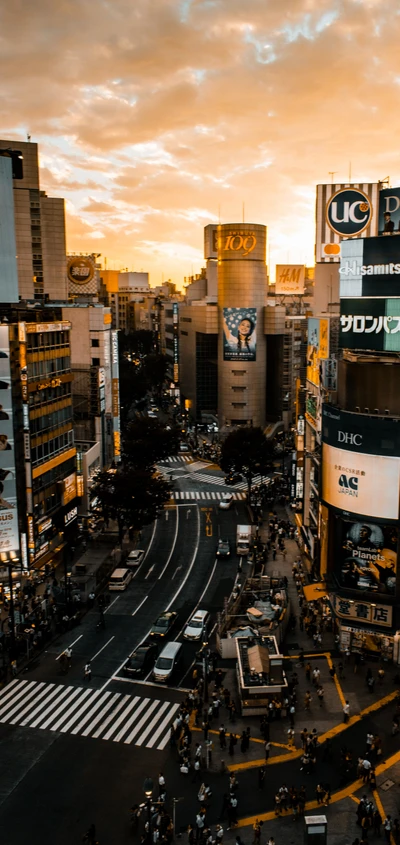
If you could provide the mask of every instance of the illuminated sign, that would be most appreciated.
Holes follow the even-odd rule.
[[[300,295],[304,294],[305,269],[304,265],[276,265],[276,274],[275,293],[281,295]]]
[[[82,475],[78,475],[76,480],[77,482],[77,496],[81,498],[84,494],[84,480]]]
[[[33,517],[32,515],[28,515],[27,519],[28,525],[28,546],[30,550],[34,550],[35,546],[34,537],[34,530]]]
[[[48,518],[44,520],[37,523],[38,534],[40,535],[41,534],[48,530],[52,525],[52,518]]]
[[[329,320],[320,318],[308,318],[308,336],[307,359],[307,379],[319,387],[320,380],[320,363],[322,359],[328,358],[329,352]]]
[[[63,496],[63,504],[66,505],[75,498],[77,494],[76,491],[76,475],[77,474],[73,473],[65,478],[63,482],[64,489]]]
[[[114,456],[118,457],[121,453],[120,432],[119,430],[115,430],[114,433]]]
[[[43,382],[38,382],[37,385],[37,390],[39,391],[50,388],[55,388],[61,385],[61,383],[62,383],[60,378],[53,378]]]
[[[26,333],[40,333],[55,332],[68,330],[72,327],[69,321],[61,321],[63,322],[43,323],[26,323]]]
[[[67,525],[77,518],[78,512],[78,508],[74,507],[64,515],[64,524]]]
[[[95,270],[94,264],[92,259],[85,257],[74,256],[68,260],[67,271],[68,280],[73,283],[80,286],[86,285],[91,282],[94,276]]]
[[[354,620],[384,626],[391,627],[392,623],[392,607],[379,604],[373,604],[360,600],[351,600],[335,595],[333,598],[334,602],[335,614],[343,619]]]
[[[257,239],[255,233],[252,231],[245,232],[239,231],[233,231],[228,234],[223,233],[222,250],[225,251],[232,251],[238,253],[242,256],[245,257],[251,253],[255,248],[257,244]]]
[[[399,511],[399,496],[400,458],[356,452],[351,452],[331,446],[323,443],[322,500],[338,509],[362,515],[367,515],[380,519],[397,520]]]
[[[118,378],[112,378],[112,416],[115,418],[119,417],[119,382]]]
[[[326,207],[326,217],[328,225],[335,233],[343,237],[355,237],[365,230],[371,221],[373,210],[368,195],[359,189],[351,188],[346,188],[338,190],[329,200]]]
[[[398,352],[400,351],[400,298],[365,298],[361,297],[356,299],[342,299],[340,307],[341,312],[340,323],[340,347],[350,349],[363,349]]]

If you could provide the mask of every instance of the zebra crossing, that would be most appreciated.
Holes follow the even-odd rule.
[[[196,500],[219,501],[225,498],[227,494],[225,493],[206,491],[173,491],[170,497],[177,501],[182,500]],[[232,492],[233,499],[236,500],[242,501],[246,499],[246,492]]]
[[[211,475],[203,474],[197,471],[195,475],[196,480],[203,481],[215,485],[220,486],[229,487],[229,490],[235,491],[242,490],[247,490],[247,481],[245,480],[234,485],[227,485],[225,481],[224,477],[220,477]],[[265,476],[258,475],[253,478],[252,482],[252,486],[255,487],[263,481],[265,481]]]
[[[178,464],[183,463],[188,463],[192,461],[191,455],[187,454],[181,454],[176,456],[172,456],[163,460],[159,461],[160,466],[163,466],[174,463]]]
[[[0,722],[9,724],[106,740],[163,750],[169,741],[171,723],[180,704],[118,693],[42,682],[23,680],[15,680],[6,686],[0,695]]]

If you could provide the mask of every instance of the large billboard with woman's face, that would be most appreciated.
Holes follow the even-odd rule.
[[[256,361],[256,333],[257,313],[256,308],[223,308],[223,357],[225,361]]]

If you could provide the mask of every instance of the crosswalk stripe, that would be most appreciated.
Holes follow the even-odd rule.
[[[186,501],[191,500],[222,501],[227,494],[226,493],[206,491],[200,491],[174,491],[172,494],[172,498],[176,501],[184,500]],[[233,492],[231,495],[233,496],[233,500],[238,501],[242,501],[246,500],[246,492]]]
[[[123,742],[126,744],[131,744],[132,740],[140,731],[146,722],[149,717],[153,712],[158,705],[160,703],[156,700],[152,702],[152,703],[144,715]]]
[[[105,706],[95,718],[93,722],[82,732],[82,736],[88,736],[93,728],[97,725],[113,704],[119,697],[119,693],[114,693]]]
[[[162,733],[165,729],[166,725],[172,723],[174,714],[179,707],[179,704],[174,704],[170,711],[168,713],[163,720],[161,724],[153,734],[151,739],[146,745],[147,748],[153,747],[158,738]],[[167,739],[169,739],[169,732],[167,735]]]
[[[169,737],[168,728],[180,706],[179,703],[119,693],[103,692],[86,687],[77,687],[44,682],[19,680],[5,688],[0,698],[2,706],[1,722],[56,732],[67,733],[140,746],[160,749],[164,748]]]
[[[27,681],[23,681],[20,683],[24,685],[24,689],[18,693],[18,694],[13,700],[12,697],[12,693],[6,696],[4,700],[8,699],[12,699],[4,706],[0,708],[0,715],[12,706],[13,702],[20,698],[29,687],[32,687],[33,682],[28,683]]]
[[[34,696],[36,691],[35,686],[35,681],[32,686],[27,696],[26,694],[27,686],[25,689],[22,696],[16,696],[13,703],[12,699],[7,706],[6,704],[5,714],[2,717],[0,721],[9,720],[10,716],[12,716],[22,708],[24,708],[25,703],[29,700]],[[20,699],[18,703],[13,706],[18,697]]]
[[[87,698],[87,697],[91,691],[86,689],[83,694],[79,700],[75,700],[71,707],[68,708],[68,709],[54,725],[52,725],[51,730],[54,731],[58,730],[64,724],[66,720],[68,720],[71,713],[75,712],[78,707],[83,699]]]
[[[132,724],[135,722],[142,711],[147,705],[149,699],[145,698],[136,709],[132,716],[129,718],[127,722],[114,739],[114,741],[120,741],[127,733]]]
[[[104,740],[107,740],[111,738],[113,733],[116,731],[121,723],[130,711],[131,711],[139,699],[138,695],[131,699],[129,705],[125,708],[123,712],[115,722],[114,724],[107,732],[103,737]]]
[[[11,688],[15,686],[18,683],[28,683],[25,681],[19,681],[17,678],[10,682],[4,690],[0,692],[0,703],[1,703],[8,698],[13,694],[13,690]],[[8,690],[7,695],[3,694]]]
[[[95,704],[89,711],[85,716],[72,730],[72,734],[76,735],[87,723],[91,717],[98,709],[102,704],[105,701],[110,697],[112,691],[107,691],[99,698],[97,700]],[[97,690],[94,697],[100,695],[100,690]]]
[[[166,709],[169,705],[169,702],[165,702],[157,711],[155,716],[147,726],[145,730],[138,739],[136,743],[137,746],[141,746],[144,742],[148,735],[155,726],[157,722],[160,717],[164,713]]]

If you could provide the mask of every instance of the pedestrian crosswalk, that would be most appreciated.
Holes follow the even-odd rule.
[[[247,481],[245,480],[234,485],[227,485],[224,477],[220,476],[216,476],[209,474],[203,474],[200,472],[196,472],[195,477],[196,481],[203,481],[213,485],[222,486],[228,488],[233,491],[242,490],[247,490]],[[263,477],[258,475],[253,478],[252,483],[253,488],[265,480],[265,476]]]
[[[177,501],[182,500],[196,500],[219,501],[225,498],[227,494],[225,493],[206,491],[174,491],[171,495],[172,498]],[[242,501],[246,499],[246,493],[242,492],[232,492],[233,499]]]
[[[174,464],[187,463],[192,461],[192,458],[190,454],[179,454],[181,455],[171,456],[163,460],[159,461],[159,466],[165,466],[169,464]]]
[[[24,680],[15,680],[6,686],[0,695],[0,723],[15,725],[106,740],[161,750],[164,749],[169,739],[171,723],[180,705],[175,703],[87,688]]]

